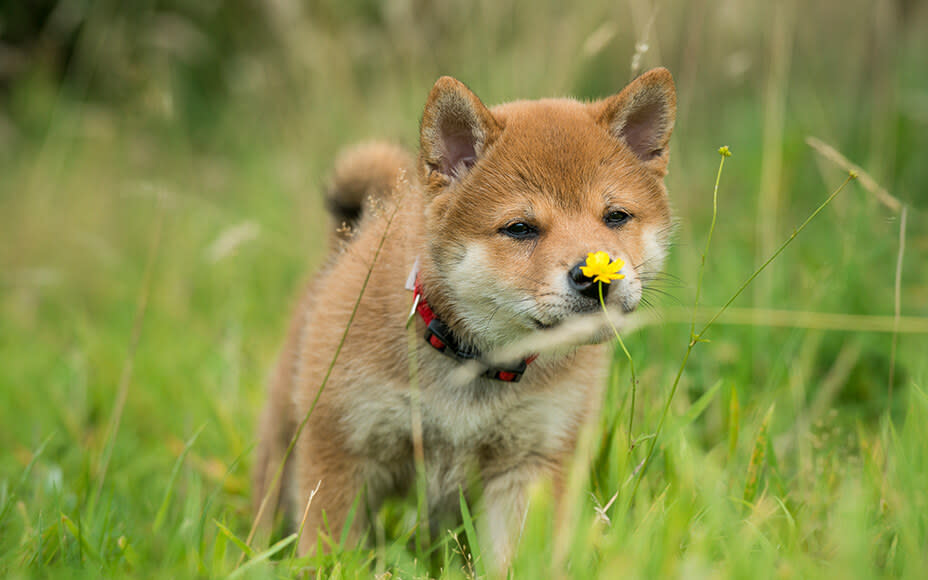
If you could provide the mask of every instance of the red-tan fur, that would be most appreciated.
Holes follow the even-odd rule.
[[[572,294],[566,273],[590,252],[602,250],[625,261],[625,279],[613,282],[607,299],[614,311],[630,311],[639,304],[644,275],[660,268],[671,224],[664,178],[675,111],[674,83],[666,69],[655,69],[638,78],[616,96],[589,104],[567,99],[515,102],[488,109],[464,85],[446,76],[438,80],[425,104],[416,176],[405,170],[417,165],[400,148],[371,144],[349,151],[338,161],[330,193],[364,203],[368,193],[379,195],[348,240],[314,279],[295,315],[261,422],[254,494],[255,506],[269,492],[271,509],[280,503],[298,525],[311,490],[322,481],[307,516],[300,549],[307,554],[315,548],[324,512],[336,538],[359,492],[373,511],[388,496],[406,493],[415,482],[409,356],[415,356],[430,510],[435,514],[455,512],[459,487],[472,492],[476,475],[483,496],[478,523],[489,555],[497,567],[506,566],[517,540],[529,484],[546,476],[560,487],[583,420],[599,405],[603,348],[597,343],[544,353],[528,367],[520,383],[504,383],[483,378],[459,380],[460,363],[436,351],[421,339],[425,325],[416,317],[414,348],[405,327],[413,296],[404,283],[418,259],[424,295],[433,309],[464,342],[487,353],[577,315],[598,312],[598,303]],[[280,488],[269,485],[295,429],[313,403],[372,262],[371,277],[336,364],[288,464]],[[500,231],[514,221],[530,222],[539,234],[532,240],[514,239]],[[618,229],[604,222],[604,213],[618,207],[633,216]],[[351,532],[355,537],[366,528],[365,509],[358,509]]]

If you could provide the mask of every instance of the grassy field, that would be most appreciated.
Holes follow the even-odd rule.
[[[242,2],[240,8],[179,8],[156,1],[132,12],[101,2],[85,10],[73,57],[60,78],[37,63],[0,94],[0,577],[286,577],[311,564],[322,577],[464,578],[483,575],[483,558],[465,528],[450,531],[429,547],[410,548],[416,524],[408,505],[391,505],[379,516],[382,538],[310,562],[294,557],[292,536],[271,538],[279,544],[244,546],[251,523],[249,479],[256,419],[292,302],[322,253],[325,236],[320,186],[338,148],[364,137],[388,137],[414,148],[422,103],[436,77],[452,73],[489,103],[547,96],[601,97],[621,89],[636,71],[663,64],[674,72],[680,101],[668,182],[679,226],[665,280],[649,296],[656,322],[625,338],[640,379],[630,448],[629,366],[619,349],[602,409],[572,474],[571,526],[553,530],[549,495],[541,488],[535,496],[512,573],[515,578],[926,577],[928,562],[928,7],[912,1],[736,2],[589,2],[577,7],[555,1],[319,2]],[[690,341],[695,292],[712,212],[719,146],[730,146],[719,190],[718,218],[704,270],[697,330],[848,176],[848,169],[806,144],[818,138],[859,166],[860,178],[846,187],[703,335],[675,383]],[[637,471],[653,444],[653,460]]]

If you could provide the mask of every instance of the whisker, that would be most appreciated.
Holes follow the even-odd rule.
[[[668,299],[672,302],[677,305],[682,305],[683,303],[681,299],[675,295],[658,288],[652,288],[650,287],[643,290],[642,301],[650,293],[659,295]]]

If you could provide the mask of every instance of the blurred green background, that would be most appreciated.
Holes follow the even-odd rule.
[[[247,468],[263,391],[297,290],[323,255],[326,231],[319,190],[338,148],[368,137],[390,138],[415,149],[421,107],[435,78],[448,73],[469,85],[487,103],[555,95],[592,99],[610,95],[647,67],[667,66],[676,78],[679,102],[668,182],[679,227],[667,274],[651,301],[667,322],[627,339],[641,377],[638,429],[652,432],[689,337],[680,309],[692,304],[700,257],[710,219],[719,145],[731,147],[720,190],[719,220],[707,262],[702,304],[718,307],[848,174],[804,141],[814,135],[846,155],[908,209],[898,298],[905,324],[894,353],[891,332],[871,332],[865,320],[843,317],[829,330],[793,328],[790,314],[774,314],[778,324],[719,324],[695,351],[672,408],[677,415],[720,380],[723,393],[688,430],[690,443],[711,458],[730,443],[733,396],[750,432],[770,405],[777,404],[770,433],[782,452],[798,447],[826,423],[840,457],[859,455],[871,436],[906,416],[910,391],[926,385],[928,283],[928,4],[914,0],[576,2],[505,0],[451,1],[240,0],[222,1],[4,0],[0,7],[0,571],[42,574],[43,566],[114,574],[159,569],[210,576],[232,568],[205,568],[201,556],[215,545],[217,519],[243,537],[249,528]],[[854,182],[736,302],[735,307],[893,317],[901,214]],[[741,438],[731,474],[748,465],[752,441]],[[783,468],[786,489],[803,480],[803,462]],[[796,552],[827,560],[811,532]],[[625,377],[606,396],[609,404],[627,396]],[[66,525],[83,520],[89,544]],[[799,501],[827,509],[830,496]],[[605,412],[604,424],[615,423],[618,404]],[[120,382],[128,388],[123,412],[118,395]],[[593,493],[604,503],[612,494],[603,488]],[[659,484],[667,464],[651,473]]]

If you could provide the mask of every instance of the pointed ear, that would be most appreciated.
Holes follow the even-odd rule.
[[[483,156],[487,148],[497,137],[501,129],[498,122],[475,94],[462,83],[450,77],[440,77],[432,89],[425,106],[420,129],[420,157],[426,181],[438,174],[444,184],[461,177]]]
[[[666,165],[669,141],[674,124],[676,109],[676,95],[673,80],[669,71],[664,68],[657,68],[644,73],[633,81],[618,94],[593,105],[600,107],[598,114],[598,121],[627,146],[640,159],[645,162],[660,161],[659,165]]]

